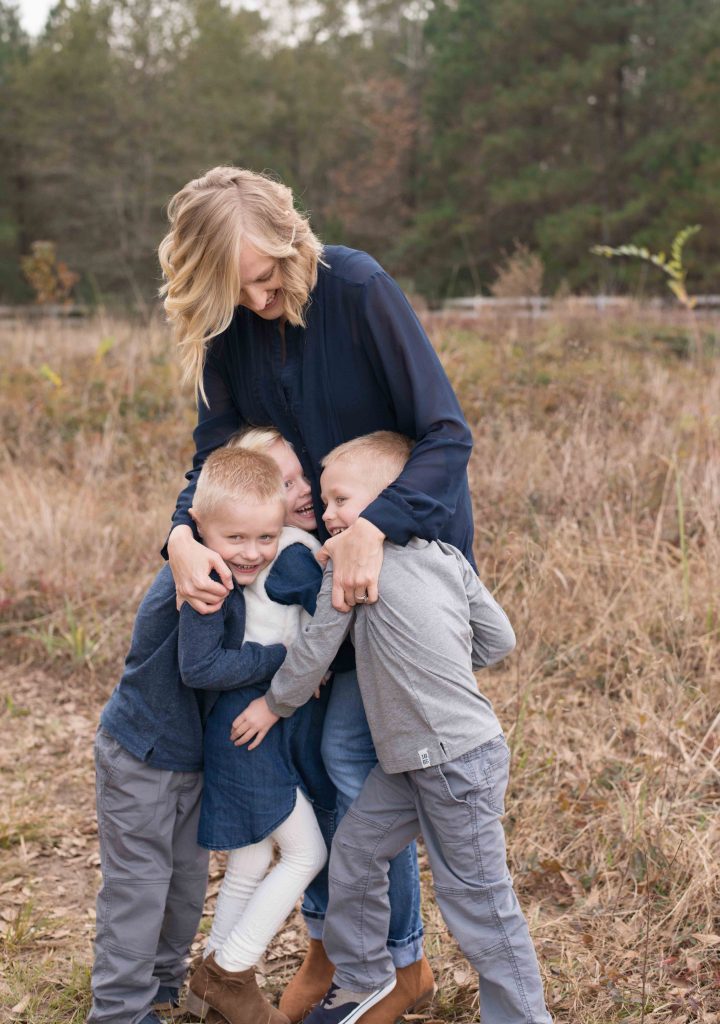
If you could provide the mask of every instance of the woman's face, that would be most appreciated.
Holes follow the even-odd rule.
[[[238,304],[246,307],[264,319],[276,319],[282,314],[283,308],[282,282],[279,261],[259,251],[249,244],[243,248],[240,257],[240,271],[241,291]]]

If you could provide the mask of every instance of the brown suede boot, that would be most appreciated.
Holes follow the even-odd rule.
[[[257,986],[254,968],[238,972],[226,971],[216,963],[214,954],[210,954],[201,964],[190,979],[186,1004],[187,1010],[203,1019],[211,1009],[217,1012],[211,1016],[215,1021],[219,1013],[228,1024],[289,1024],[288,1018],[270,1004]]]
[[[328,958],[321,940],[311,939],[303,963],[282,994],[279,1004],[280,1009],[289,1019],[292,1024],[302,1021],[316,1003],[320,1001],[326,993],[332,981],[334,967]]]
[[[406,1013],[418,1012],[430,1006],[437,990],[431,968],[425,956],[420,961],[396,970],[396,986],[391,992],[367,1011],[362,1018],[362,1024],[395,1024],[396,1020]]]

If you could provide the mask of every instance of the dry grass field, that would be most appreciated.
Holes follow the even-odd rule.
[[[514,756],[506,822],[511,867],[539,952],[551,1009],[559,1024],[720,1022],[720,362],[720,321],[703,320],[704,358],[688,359],[688,330],[681,317],[638,307],[612,317],[578,311],[570,301],[546,320],[471,321],[434,318],[428,325],[476,435],[471,466],[480,572],[507,609],[519,637],[516,654],[481,679],[505,725]],[[191,450],[192,408],[164,328],[101,320],[77,325],[41,322],[2,325],[0,604],[1,613],[0,1020],[42,1024],[80,1024],[86,1013],[98,860],[93,809],[92,738],[99,711],[119,675],[136,604],[160,563],[158,552]],[[434,1010],[413,1020],[466,1024],[477,1019],[474,979],[443,928],[426,874],[425,916],[430,957],[442,987]],[[299,961],[303,926],[294,918],[273,946],[266,963],[266,986],[278,990]],[[217,861],[209,896],[210,907],[221,867]]]

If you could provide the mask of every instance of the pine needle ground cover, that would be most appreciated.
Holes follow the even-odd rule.
[[[683,317],[639,308],[609,318],[576,310],[571,301],[545,320],[474,321],[430,317],[427,324],[476,434],[471,466],[480,573],[507,609],[518,635],[518,649],[505,663],[479,677],[506,728],[513,756],[506,822],[510,866],[536,942],[552,1011],[560,1024],[720,1022],[720,588],[720,365],[717,359],[719,322],[701,322],[707,357],[700,363],[687,359],[688,339]],[[164,328],[99,319],[79,325],[42,322],[3,325],[0,573],[2,796],[0,806],[0,1019],[31,1024],[78,1024],[86,1016],[98,864],[91,743],[99,711],[120,674],[136,605],[160,563],[158,551],[191,453],[192,401],[180,388],[177,361]],[[442,991],[433,1010],[413,1020],[466,1024],[477,1019],[474,977],[448,936],[433,902],[429,872],[423,859],[427,948]],[[264,965],[264,985],[277,992],[295,970],[302,954],[303,928],[297,914],[274,943]],[[214,862],[207,908],[210,914],[223,869],[220,857]]]

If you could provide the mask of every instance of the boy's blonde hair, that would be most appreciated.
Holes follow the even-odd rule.
[[[285,498],[282,476],[276,462],[269,456],[260,452],[223,447],[212,452],[204,462],[196,487],[192,508],[195,519],[206,519],[215,514],[220,506],[229,501],[239,501],[249,504],[263,504],[277,501],[284,504]]]
[[[225,446],[226,448],[260,452],[265,452],[279,440],[285,440],[280,432],[271,427],[247,427],[231,436]]]
[[[336,447],[321,460],[323,470],[339,460],[345,460],[360,463],[362,468],[363,481],[376,490],[378,494],[401,474],[414,446],[414,442],[407,436],[391,431],[377,431],[369,434],[360,436]]]
[[[192,380],[197,397],[207,401],[201,380],[208,341],[229,327],[241,294],[240,253],[247,244],[278,261],[282,284],[283,316],[294,326],[304,325],[304,311],[317,280],[317,267],[323,245],[311,229],[307,217],[295,210],[292,191],[269,176],[231,166],[218,166],[185,185],[168,203],[169,231],[160,244],[158,254],[165,281],[160,290],[168,319],[172,322],[177,343],[180,347],[185,380]]]

